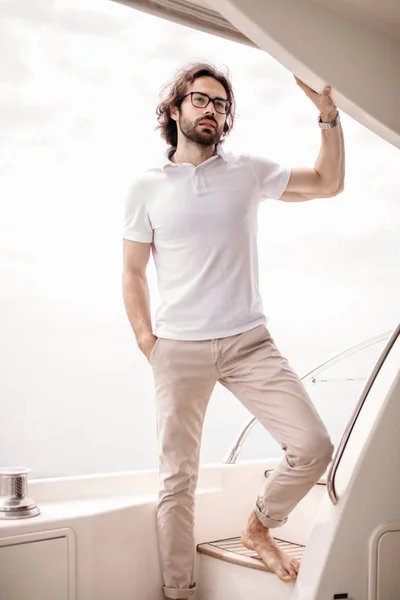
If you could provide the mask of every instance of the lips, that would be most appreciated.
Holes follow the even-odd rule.
[[[216,125],[215,124],[213,121],[206,120],[199,122],[199,125],[211,126],[215,128]]]

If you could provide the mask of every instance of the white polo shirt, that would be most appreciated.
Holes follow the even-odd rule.
[[[267,322],[259,289],[257,242],[257,218],[259,202],[263,198],[279,199],[286,188],[291,171],[270,160],[243,155],[236,156],[224,152],[218,145],[216,154],[197,167],[186,163],[175,164],[169,160],[172,149],[167,150],[160,165],[146,171],[134,181],[127,199],[123,235],[126,240],[151,243],[157,275],[161,303],[156,312],[154,333],[157,337],[181,340],[201,340],[221,338],[237,334]]]

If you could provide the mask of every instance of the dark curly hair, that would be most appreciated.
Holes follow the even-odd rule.
[[[232,85],[228,76],[211,64],[207,63],[191,63],[182,68],[177,71],[171,81],[167,82],[163,87],[160,95],[161,101],[156,110],[157,119],[159,124],[156,129],[160,129],[161,136],[169,145],[177,147],[177,127],[176,122],[171,116],[171,109],[175,108],[179,109],[181,105],[188,86],[198,78],[203,77],[212,77],[224,86],[227,96],[227,98],[231,104],[229,111],[226,118],[220,143],[222,142],[232,129],[234,123],[235,113],[235,100]]]

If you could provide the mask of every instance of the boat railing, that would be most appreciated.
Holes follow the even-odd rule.
[[[387,331],[376,336],[370,338],[347,349],[332,357],[301,377],[303,384],[315,380],[317,375],[348,357],[383,341],[388,340],[364,387],[358,402],[347,425],[335,454],[328,473],[327,482],[328,494],[334,504],[338,503],[338,495],[335,488],[335,476],[343,453],[360,412],[374,381],[400,332],[400,325],[393,331]],[[245,424],[222,462],[226,464],[235,464],[242,450],[244,444],[254,426],[258,422],[257,418],[253,417]]]
[[[365,385],[358,402],[348,422],[332,461],[328,472],[327,483],[327,488],[329,496],[333,504],[338,504],[339,498],[335,485],[336,474],[345,449],[347,445],[356,422],[374,382],[385,361],[389,354],[391,349],[400,335],[400,323],[395,329],[392,334],[388,336],[389,338],[374,367]]]

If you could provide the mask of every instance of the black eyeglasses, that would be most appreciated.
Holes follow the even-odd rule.
[[[219,98],[218,97],[213,99],[208,96],[207,94],[199,92],[190,92],[183,97],[182,100],[191,95],[191,102],[194,107],[199,108],[203,108],[207,107],[211,100],[216,111],[221,114],[228,114],[231,104],[227,99]]]

